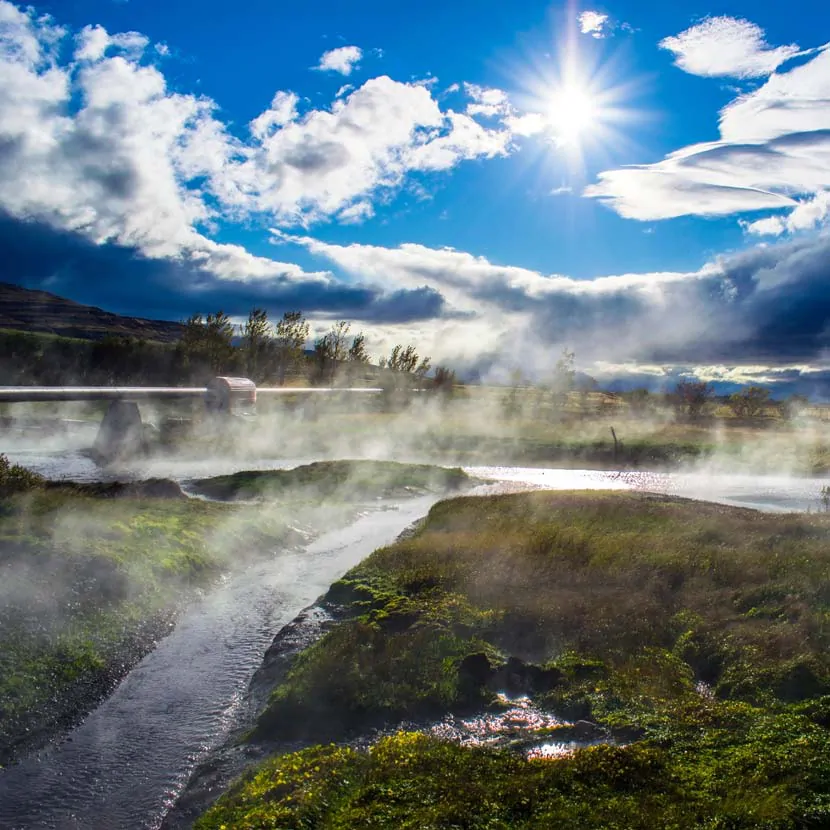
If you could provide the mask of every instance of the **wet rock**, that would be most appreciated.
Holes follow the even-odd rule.
[[[497,669],[489,678],[488,687],[495,691],[503,691],[509,694],[533,694],[549,692],[559,684],[562,678],[562,673],[556,668],[544,669],[536,665],[527,663],[516,657],[510,657],[505,664]]]
[[[465,657],[459,666],[458,672],[459,678],[459,682],[464,686],[479,688],[485,685],[491,677],[493,673],[493,669],[487,656],[483,653],[479,652]]]
[[[646,734],[643,728],[635,726],[614,727],[611,731],[612,738],[615,742],[621,744],[630,744],[642,740]]]
[[[598,743],[609,740],[609,734],[607,730],[594,722],[585,720],[579,720],[568,726],[563,726],[553,731],[550,736],[551,740],[559,742]]]
[[[826,686],[816,674],[812,667],[804,662],[798,662],[789,669],[780,680],[775,690],[778,697],[789,702],[796,702],[819,696],[827,691]]]

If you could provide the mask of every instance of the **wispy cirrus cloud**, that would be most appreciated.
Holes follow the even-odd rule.
[[[812,205],[818,194],[830,188],[830,52],[824,47],[799,53],[807,60],[785,71],[775,72],[759,87],[739,95],[719,113],[720,140],[681,148],[654,164],[633,166],[600,172],[597,183],[586,188],[585,195],[599,199],[624,217],[647,221],[672,218],[685,215],[722,216],[762,210],[792,210],[793,221],[760,221],[749,226],[754,232],[804,229],[823,220],[826,214]],[[794,46],[775,51],[765,46],[762,32],[731,51],[727,49],[704,71],[703,59],[692,50],[684,53],[699,74],[769,73],[798,48]]]

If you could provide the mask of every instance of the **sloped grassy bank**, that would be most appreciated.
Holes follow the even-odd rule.
[[[333,499],[340,501],[354,501],[383,498],[401,498],[425,492],[447,492],[460,489],[471,481],[461,469],[381,461],[355,461],[341,460],[317,462],[286,470],[246,471],[228,475],[196,480],[191,485],[196,492],[214,499],[231,501],[264,498],[278,498],[287,494],[294,500]]]
[[[75,724],[167,633],[186,604],[226,573],[279,548],[306,541],[309,534],[294,530],[298,524],[320,531],[347,522],[362,499],[386,496],[392,478],[423,489],[462,483],[464,475],[425,468],[406,474],[404,464],[385,472],[370,462],[343,463],[336,467],[342,481],[364,481],[360,490],[332,490],[327,481],[332,469],[325,465],[288,471],[288,480],[304,482],[306,488],[268,489],[268,504],[234,505],[188,499],[175,482],[160,480],[123,484],[62,484],[46,481],[0,458],[0,766],[8,764]],[[316,482],[319,486],[315,503],[309,503],[308,494]]]
[[[634,827],[783,828],[830,826],[830,519],[817,515],[770,515],[690,501],[622,493],[534,493],[441,502],[416,534],[374,554],[332,587],[326,601],[345,609],[345,618],[297,659],[285,680],[276,689],[250,740],[265,746],[296,740],[317,744],[350,738],[373,726],[492,707],[498,691],[531,694],[538,705],[571,720],[586,719],[615,731],[623,745],[594,746],[554,760],[534,760],[504,749],[462,747],[418,732],[387,735],[367,750],[332,744],[275,756],[241,778],[197,824],[199,828],[316,827],[446,828]]]

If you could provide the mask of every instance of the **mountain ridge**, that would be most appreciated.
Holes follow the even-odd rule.
[[[159,342],[171,343],[179,340],[185,327],[182,323],[121,315],[93,306],[85,305],[46,291],[26,288],[12,283],[0,282],[0,328],[35,333],[43,333],[88,340],[99,340],[109,336],[131,337]]]

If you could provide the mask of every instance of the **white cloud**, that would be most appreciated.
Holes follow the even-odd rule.
[[[321,56],[319,64],[314,68],[320,71],[334,71],[346,76],[350,75],[363,56],[362,50],[356,46],[344,46],[326,52]]]
[[[563,185],[558,187],[551,190],[549,195],[568,195],[572,194],[573,190],[571,186]]]
[[[433,248],[411,243],[392,248],[363,244],[336,245],[310,237],[278,235],[278,239],[301,245],[342,271],[387,291],[426,289],[440,292],[448,303],[442,318],[419,324],[419,342],[437,359],[461,360],[484,354],[503,367],[520,363],[538,377],[550,370],[549,355],[565,345],[575,348],[583,368],[607,361],[610,354],[617,363],[692,367],[725,365],[786,366],[815,364],[825,354],[827,323],[825,297],[830,238],[793,241],[716,258],[696,271],[623,274],[580,280],[492,262],[487,258],[448,248]],[[791,336],[795,326],[800,336]]]
[[[273,97],[270,108],[251,121],[250,128],[254,137],[260,140],[264,138],[276,128],[282,127],[296,119],[298,115],[297,107],[299,100],[298,96],[293,92],[279,91]]]
[[[63,230],[78,232],[98,243],[110,242],[134,248],[148,257],[170,257],[194,263],[224,279],[331,279],[323,273],[305,274],[298,266],[253,256],[240,247],[215,243],[197,229],[217,218],[203,191],[189,186],[195,179],[215,179],[230,163],[236,147],[214,115],[210,100],[169,92],[163,75],[154,67],[137,63],[147,41],[133,34],[112,36],[100,27],[87,27],[77,39],[77,64],[58,65],[56,48],[66,33],[52,21],[19,11],[9,2],[0,2],[0,145],[5,149],[0,159],[0,209],[14,217],[41,221]],[[106,53],[113,46],[120,54],[108,57]]]
[[[608,22],[608,15],[595,11],[586,10],[578,15],[577,19],[579,24],[581,33],[589,35],[597,39],[604,38],[606,26]]]
[[[507,115],[511,110],[507,94],[502,90],[495,88],[488,88],[465,82],[464,89],[471,102],[466,108],[465,113],[472,116],[478,115],[488,117]]]
[[[600,173],[598,182],[585,190],[586,195],[599,198],[623,216],[643,220],[656,220],[686,215],[719,216],[765,209],[794,208],[830,186],[830,50],[814,50],[808,61],[785,72],[774,74],[760,88],[739,96],[720,112],[720,141],[683,147],[655,164],[634,166]],[[759,228],[769,230],[778,224],[761,220]]]
[[[794,233],[813,229],[825,222],[830,214],[830,191],[822,191],[814,197],[801,202],[786,216],[774,216],[744,224],[746,231],[755,235],[766,235],[779,236],[785,233]]]
[[[710,17],[675,36],[665,38],[659,45],[675,55],[675,64],[687,73],[708,77],[724,77],[747,78],[761,77],[771,74],[776,68],[799,52],[799,47],[794,44],[772,48],[766,41],[763,29],[748,20],[724,16]]]
[[[371,79],[342,98],[336,98],[329,109],[314,109],[265,134],[260,132],[255,142],[244,147],[239,158],[222,169],[216,178],[229,190],[236,190],[249,209],[266,213],[285,224],[303,224],[338,215],[350,221],[371,215],[365,208],[349,208],[381,198],[401,185],[408,176],[420,172],[449,170],[465,160],[503,155],[508,151],[512,134],[503,126],[484,127],[467,114],[441,110],[430,90],[416,83],[402,83],[383,76]]]
[[[139,32],[130,32],[111,35],[101,26],[85,26],[76,38],[77,44],[75,55],[76,60],[83,61],[97,61],[104,57],[107,50],[111,48],[118,49],[132,60],[140,59],[150,40]],[[159,54],[164,55],[164,48],[161,44],[156,47]]]
[[[137,33],[111,34],[99,26],[88,26],[77,35],[74,55],[58,50],[68,34],[54,22],[0,0],[0,165],[0,208],[14,216],[34,218],[64,229],[81,232],[93,240],[133,246],[149,257],[176,257],[207,251],[214,261],[219,255],[205,235],[219,220],[265,214],[274,222],[302,224],[331,219],[351,223],[373,216],[375,201],[385,199],[414,175],[451,169],[464,160],[507,154],[512,134],[501,122],[484,127],[469,115],[441,109],[430,89],[416,83],[402,83],[385,76],[370,79],[357,89],[341,91],[328,108],[302,110],[303,102],[295,92],[277,91],[268,108],[251,120],[247,134],[235,135],[217,118],[217,107],[209,98],[170,91],[163,73],[143,55],[148,40]],[[480,102],[507,101],[502,91],[481,90]]]
[[[537,135],[551,129],[550,119],[538,113],[526,113],[521,115],[509,115],[504,120],[505,126],[515,135],[523,137],[528,137]]]

